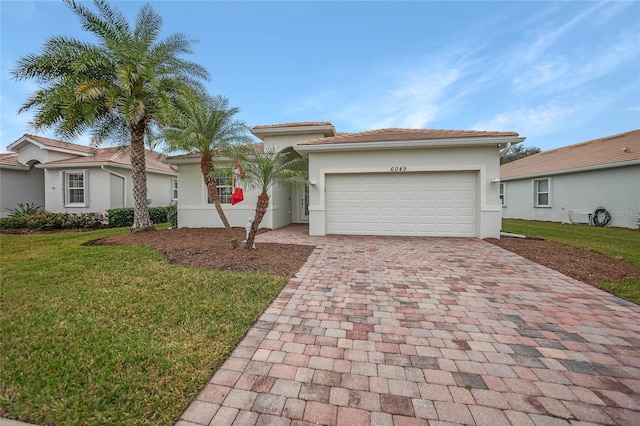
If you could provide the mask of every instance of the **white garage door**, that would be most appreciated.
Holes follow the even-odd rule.
[[[432,172],[428,173],[344,174],[326,175],[326,208],[327,234],[422,236],[444,236],[471,237],[475,236],[476,211],[475,194],[476,172]]]

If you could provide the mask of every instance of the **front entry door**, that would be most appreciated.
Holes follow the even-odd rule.
[[[300,188],[298,191],[299,195],[299,222],[309,222],[309,185],[305,183],[304,188]]]

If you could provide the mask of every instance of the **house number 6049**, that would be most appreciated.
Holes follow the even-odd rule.
[[[405,172],[407,169],[407,167],[405,166],[392,166],[390,169],[391,172]]]

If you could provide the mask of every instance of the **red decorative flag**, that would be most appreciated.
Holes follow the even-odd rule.
[[[231,202],[232,206],[244,200],[242,185],[242,179],[244,176],[244,172],[239,161],[236,159],[236,167],[234,171],[233,184],[233,192]]]

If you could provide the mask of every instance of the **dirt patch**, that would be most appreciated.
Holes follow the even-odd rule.
[[[140,244],[152,247],[163,253],[169,262],[191,267],[252,272],[261,272],[275,275],[291,277],[297,273],[313,250],[313,246],[267,243],[256,243],[256,250],[246,250],[241,241],[245,235],[245,228],[233,228],[240,242],[240,247],[232,250],[228,238],[224,229],[212,228],[181,228],[143,232],[133,232],[89,242],[90,245]]]
[[[487,239],[487,241],[535,262],[560,272],[566,275],[591,285],[606,281],[611,282],[620,282],[632,279],[640,279],[640,268],[614,257],[545,240],[503,237],[499,240],[495,239]]]

